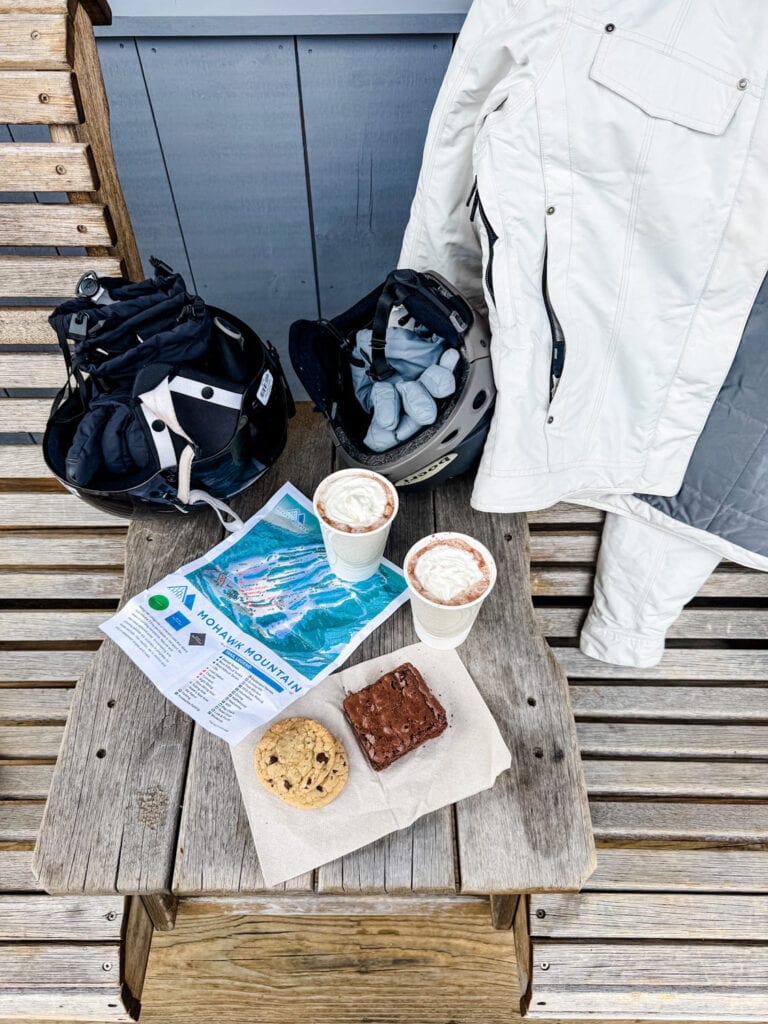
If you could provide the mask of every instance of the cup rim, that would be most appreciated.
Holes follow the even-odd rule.
[[[449,610],[461,610],[474,607],[482,602],[489,596],[497,581],[498,572],[495,558],[486,545],[470,535],[457,531],[437,531],[423,537],[412,545],[407,552],[403,561],[403,573],[406,584],[411,593],[430,606],[438,609]],[[487,587],[478,597],[471,601],[456,605],[447,604],[435,601],[423,595],[410,582],[407,566],[412,555],[427,542],[437,538],[462,539],[477,547],[489,565],[492,571],[491,578]]]
[[[314,513],[323,528],[342,537],[373,537],[385,530],[390,528],[399,511],[399,495],[394,484],[380,473],[363,468],[350,467],[335,471],[322,479],[315,489],[312,500]],[[394,508],[391,516],[382,524],[374,529],[362,531],[352,531],[340,529],[327,522],[320,512],[317,506],[317,498],[321,488],[330,481],[345,475],[362,475],[372,476],[381,481],[391,490],[394,500]]]

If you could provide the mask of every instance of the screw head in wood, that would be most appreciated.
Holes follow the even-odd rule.
[[[112,963],[108,962],[103,962],[101,966],[103,971],[108,972],[112,970]]]
[[[536,912],[536,917],[540,919],[544,919],[546,916],[546,911],[542,909],[538,909]]]
[[[549,970],[550,966],[548,962],[542,962],[540,965],[540,970],[545,971]]]
[[[66,169],[64,165],[59,164],[55,166],[55,170],[58,175],[63,175],[66,173]]]
[[[42,93],[40,94],[39,95],[39,100],[42,104],[46,104],[48,103],[50,98],[48,94],[46,93]]]
[[[106,915],[106,920],[111,921],[115,919],[117,915],[115,911],[109,911]]]
[[[40,32],[37,30],[33,30],[30,34],[30,38],[35,41],[39,39],[40,37]]]
[[[77,231],[82,234],[83,234],[87,233],[88,229],[86,225],[82,224],[78,224],[77,227]]]

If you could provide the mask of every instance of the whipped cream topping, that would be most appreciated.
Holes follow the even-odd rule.
[[[479,552],[460,542],[445,541],[432,544],[418,552],[410,570],[419,590],[429,599],[443,604],[459,604],[474,600],[480,596],[488,585],[490,580],[489,569]]]
[[[324,519],[333,527],[351,532],[364,532],[376,529],[384,525],[394,512],[394,502],[385,484],[369,474],[361,473],[357,475],[345,475],[331,481],[321,493],[317,503],[318,510]]]

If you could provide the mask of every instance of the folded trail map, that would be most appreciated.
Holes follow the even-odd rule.
[[[286,484],[237,533],[129,601],[101,627],[169,699],[202,726],[233,745],[277,715],[343,663],[362,640],[408,599],[403,573],[385,558],[375,576],[359,584],[342,581],[331,572],[317,519],[310,501],[291,484]]]

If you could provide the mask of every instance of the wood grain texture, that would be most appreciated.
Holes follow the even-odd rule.
[[[19,801],[0,802],[0,842],[26,842],[36,838],[43,812],[43,803],[23,803]]]
[[[134,896],[127,899],[127,919],[123,945],[123,997],[129,1009],[134,1009],[138,1015],[146,973],[154,928],[150,917],[145,908],[142,897]]]
[[[120,263],[112,257],[80,256],[0,256],[0,299],[16,296],[25,298],[46,297],[70,297],[74,292],[78,280],[86,270],[93,270],[101,276],[120,276]]]
[[[716,798],[745,799],[768,799],[768,773],[763,763],[721,763],[644,760],[585,760],[584,769],[590,796],[612,797],[679,798],[701,799]]]
[[[565,677],[537,630],[528,591],[528,534],[524,516],[490,516],[472,511],[469,504],[469,482],[462,480],[449,485],[435,495],[437,529],[457,530],[478,538],[488,546],[497,561],[499,580],[460,653],[491,710],[512,752],[512,769],[498,779],[493,789],[458,804],[456,810],[462,892],[580,889],[596,866],[584,781]]]
[[[10,763],[0,763],[0,800],[7,799],[45,800],[48,793],[53,772],[53,764],[25,764],[17,765]]]
[[[768,896],[735,895],[645,894],[640,898],[635,894],[603,893],[535,895],[531,899],[531,934],[534,939],[581,939],[600,940],[635,939],[650,940],[763,941],[768,933]]]
[[[659,892],[691,891],[727,893],[750,893],[763,894],[768,892],[768,858],[764,851],[719,850],[612,849],[600,848],[598,852],[598,867],[587,884],[589,890]]]
[[[48,143],[5,143],[0,146],[0,190],[4,192],[43,192],[74,191],[89,192],[95,189],[95,173],[88,147],[79,143],[55,145]],[[0,339],[4,340],[5,329],[0,328]],[[2,311],[3,319],[7,311]]]
[[[123,577],[121,572],[84,572],[80,571],[62,572],[17,573],[6,571],[0,575],[0,600],[71,600],[75,598],[80,602],[85,602],[95,599],[117,600],[122,592]]]
[[[27,988],[34,989],[57,988],[59,997],[68,987],[99,988],[119,991],[119,945],[103,943],[80,946],[67,944],[49,945],[15,943],[5,945],[0,963],[0,998],[5,998],[14,990]]]
[[[14,850],[0,847],[0,892],[23,892],[27,893],[39,891],[40,887],[32,871],[32,850]]]
[[[691,687],[687,686],[596,685],[591,686],[578,683],[570,686],[570,695],[575,714],[580,718],[669,720],[684,721],[750,722],[765,724],[768,720],[768,687],[710,686]]]
[[[0,759],[42,759],[55,758],[59,749],[63,732],[63,726],[12,726],[0,725]]]
[[[603,523],[605,513],[586,506],[582,506],[565,503],[561,503],[548,509],[527,513],[527,518],[530,525],[536,527],[558,525],[581,526],[589,525],[593,527]]]
[[[0,612],[0,634],[6,642],[31,642],[61,643],[67,641],[100,641],[104,638],[98,627],[113,613],[106,609],[101,611],[86,612],[68,611],[24,611]]]
[[[51,346],[56,343],[56,336],[47,319],[53,311],[52,307],[42,306],[0,307],[0,345],[35,345],[39,344]],[[38,144],[27,146],[0,146],[0,190],[9,191],[8,184],[1,175],[6,171],[16,179],[17,168],[12,167],[15,158],[21,161],[32,161],[32,157],[14,151],[31,149],[35,152],[51,151],[50,160],[60,160],[64,157],[56,152],[56,148]],[[29,181],[19,191],[28,191],[42,186]],[[57,183],[56,188],[62,187]]]
[[[615,666],[586,657],[577,648],[555,645],[553,649],[558,660],[570,679],[675,681],[682,680],[721,681],[768,681],[768,651],[763,649],[745,649],[667,648],[659,665],[651,668],[643,669]]]
[[[61,388],[65,382],[66,372],[64,361],[60,352],[35,352],[3,353],[0,349],[0,373],[4,386],[10,389],[19,388]],[[9,207],[0,207],[0,230],[2,229],[3,211],[14,207],[12,203]],[[45,214],[50,207],[42,205],[33,208]],[[46,470],[39,475],[47,476],[50,472]]]
[[[177,829],[191,732],[191,719],[165,700],[149,681],[111,641],[105,640],[77,687],[46,810],[45,821],[35,854],[35,869],[46,891],[97,894],[118,891],[156,893],[170,890]],[[206,513],[188,518],[182,531],[171,515],[135,519],[128,534],[125,595],[136,594],[168,572],[211,547],[221,536],[217,521]],[[77,807],[89,809],[86,814],[77,812]]]
[[[0,71],[0,123],[17,124],[74,124],[79,120],[80,114],[75,96],[72,74],[67,71],[6,71]]]
[[[69,67],[67,48],[67,14],[6,14],[0,11],[0,37],[4,41],[0,57],[0,69],[12,69],[61,70]]]
[[[53,480],[43,460],[41,445],[20,444],[16,445],[0,445],[0,487],[9,480],[19,481],[24,479],[30,487],[33,481],[51,480],[51,486],[60,487]]]
[[[19,399],[15,398],[0,397],[0,433],[24,433],[31,432],[40,433],[44,432],[51,407],[52,399],[48,397]]]
[[[63,723],[66,719],[72,697],[72,691],[67,688],[51,688],[41,689],[27,688],[19,689],[1,688],[0,693],[0,723],[29,723],[44,724]]]
[[[117,897],[0,896],[0,941],[70,941],[75,938],[79,941],[104,941],[120,943],[124,911],[124,898]]]
[[[97,205],[33,204],[14,203],[0,206],[0,244],[11,246],[62,246],[107,245],[111,244],[111,234],[106,221],[103,208]],[[59,379],[62,375],[63,360],[59,361]]]
[[[671,802],[617,802],[594,800],[589,805],[596,840],[615,845],[636,842],[699,842],[737,847],[768,842],[768,805],[752,803],[701,802],[695,803]]]
[[[10,508],[14,509],[14,519],[2,521],[6,529],[0,530],[0,565],[3,569],[32,570],[70,570],[74,566],[87,570],[119,568],[124,562],[126,533],[121,521],[111,516],[105,522],[121,528],[109,530],[46,530],[42,528],[38,531],[9,528],[11,524],[25,518],[18,515],[19,509],[10,503],[4,507],[0,496],[0,509],[6,511]],[[41,510],[41,518],[53,518],[52,512],[58,503],[49,501],[59,495],[29,495],[27,499],[31,505],[36,501]],[[68,504],[61,508],[62,513],[76,519],[76,509],[91,507],[71,496],[65,496]],[[105,521],[103,516],[100,521],[103,526]],[[25,527],[32,524],[24,521]]]
[[[587,597],[593,594],[593,572],[591,568],[546,568],[534,566],[530,575],[533,597],[568,596]],[[764,599],[768,594],[768,578],[765,573],[744,569],[743,571],[727,570],[717,571],[705,581],[698,593],[697,598],[719,597],[724,598],[757,598]]]
[[[579,722],[577,729],[582,754],[586,756],[615,757],[655,757],[689,759],[694,758],[704,759],[719,758],[746,760],[765,760],[768,756],[768,730],[760,726],[677,724],[601,722]]]
[[[768,617],[763,609],[724,606],[720,608],[686,608],[671,626],[667,634],[670,639],[684,638],[690,640],[715,639],[720,640],[768,639]],[[539,607],[535,610],[539,627],[548,637],[567,638],[578,636],[587,610],[581,607]]]
[[[4,686],[21,682],[28,683],[73,683],[82,673],[92,656],[89,651],[42,651],[26,650],[20,651],[4,650],[0,659],[0,682]]]

